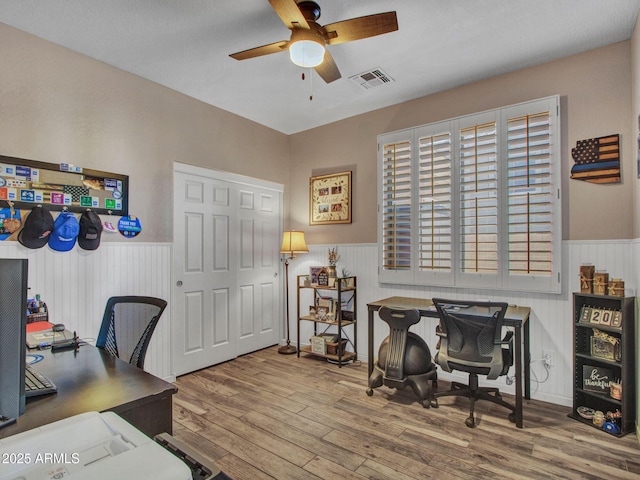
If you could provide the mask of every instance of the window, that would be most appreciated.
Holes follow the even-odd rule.
[[[561,239],[559,101],[557,96],[378,136],[379,138],[379,247],[380,257],[379,280],[383,283],[417,284],[547,292],[560,292],[560,245]]]

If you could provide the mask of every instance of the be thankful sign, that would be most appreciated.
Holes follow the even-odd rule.
[[[610,369],[586,365],[583,365],[583,388],[584,390],[602,393],[609,393],[610,387],[610,383],[612,380],[612,373]]]

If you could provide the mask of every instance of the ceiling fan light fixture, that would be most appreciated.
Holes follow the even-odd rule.
[[[324,58],[325,50],[324,46],[317,42],[312,40],[300,40],[290,45],[289,49],[291,62],[301,67],[315,67],[321,64]]]
[[[313,29],[294,28],[292,32],[289,48],[290,58],[293,63],[299,66],[307,68],[311,67],[315,67],[321,64],[324,60],[325,48],[325,42],[321,35]]]

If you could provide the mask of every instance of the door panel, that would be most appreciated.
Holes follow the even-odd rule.
[[[241,183],[223,178],[227,174],[199,169],[192,173],[189,166],[176,167],[174,178],[174,296],[173,356],[175,373],[179,375],[231,359],[239,355],[276,344],[281,337],[278,319],[280,315],[279,236],[281,232],[282,192],[255,185],[248,185],[245,176]]]

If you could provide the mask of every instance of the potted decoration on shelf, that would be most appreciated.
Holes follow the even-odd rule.
[[[329,286],[332,287],[335,285],[335,281],[337,277],[336,265],[340,257],[337,251],[338,247],[328,248],[328,259],[329,265],[328,269],[329,281]]]

